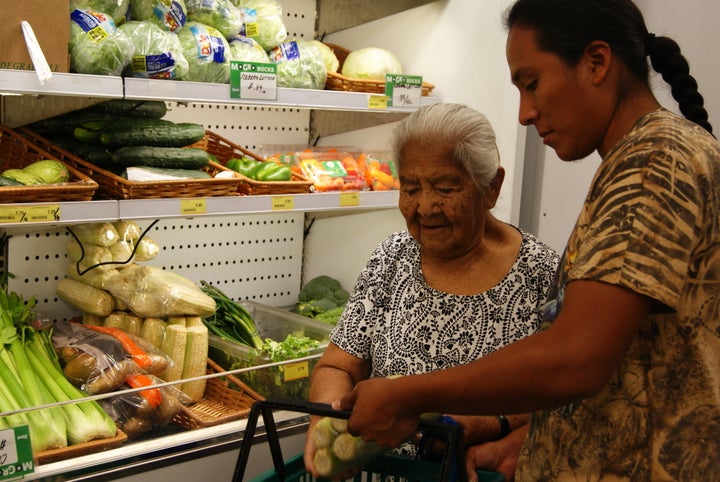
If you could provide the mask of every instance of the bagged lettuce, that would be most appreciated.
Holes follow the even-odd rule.
[[[188,73],[184,80],[197,82],[220,83],[229,83],[230,75],[230,50],[228,41],[217,29],[195,21],[188,21],[185,26],[177,30],[177,35],[183,48],[183,53],[188,63]]]
[[[231,0],[186,0],[188,20],[199,22],[212,27],[220,31],[227,40],[239,33],[243,25],[243,15],[242,10],[234,5]]]
[[[257,41],[265,51],[269,51],[276,47],[286,40],[288,35],[283,20],[282,6],[275,0],[233,0],[234,4],[242,8],[244,13],[244,24],[240,33]]]
[[[173,32],[185,25],[187,18],[187,8],[184,0],[131,0],[130,10],[132,20],[151,21],[157,24],[165,30]]]
[[[110,15],[118,26],[128,19],[131,0],[70,0],[69,4],[70,12],[72,12],[77,9],[85,10],[86,9],[92,10]]]
[[[327,78],[327,69],[319,49],[310,41],[298,39],[292,41],[284,42],[272,50],[269,54],[270,59],[277,64],[277,83],[278,87],[314,89],[323,89]]]
[[[117,28],[125,33],[131,38],[135,48],[132,60],[126,69],[125,75],[132,77],[158,79],[167,79],[182,80],[187,75],[189,67],[183,52],[183,48],[177,35],[164,29],[159,25],[150,21],[136,21],[132,20]]]
[[[126,33],[118,29],[112,17],[107,14],[89,9],[76,9],[70,13],[71,20],[69,49],[71,71],[78,73],[119,76],[130,62],[134,51],[132,40]]]
[[[239,35],[235,35],[229,42],[231,54],[231,60],[246,62],[269,63],[270,61],[268,55],[256,41],[250,38]]]

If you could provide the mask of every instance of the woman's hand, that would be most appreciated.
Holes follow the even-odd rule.
[[[468,482],[478,482],[477,469],[499,472],[505,477],[506,482],[513,482],[517,462],[521,448],[529,429],[529,423],[526,423],[521,426],[513,430],[505,437],[495,441],[469,446],[466,450],[466,466],[468,474]]]

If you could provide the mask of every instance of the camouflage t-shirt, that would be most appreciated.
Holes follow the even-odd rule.
[[[661,108],[643,117],[603,161],[596,174],[561,261],[557,283],[549,297],[549,320],[561,309],[564,285],[574,279],[596,280],[622,286],[655,299],[652,314],[645,320],[607,386],[597,395],[569,405],[535,414],[518,464],[517,481],[649,481],[720,482],[720,144],[700,127]]]

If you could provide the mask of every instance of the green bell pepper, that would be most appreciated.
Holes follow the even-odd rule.
[[[227,161],[226,167],[235,171],[249,178],[254,179],[255,172],[260,168],[263,167],[263,163],[252,158],[248,157],[243,157],[241,158],[233,158]]]
[[[289,167],[278,164],[271,161],[263,163],[266,164],[260,168],[255,174],[255,179],[262,182],[277,181],[286,181],[291,179],[291,172]]]

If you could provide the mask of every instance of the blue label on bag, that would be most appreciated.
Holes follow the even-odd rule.
[[[200,25],[192,25],[190,29],[194,36],[198,47],[198,58],[201,60],[222,63],[225,61],[226,52],[221,38],[210,34],[207,29]]]
[[[96,42],[100,42],[116,31],[117,29],[112,19],[103,13],[90,10],[84,10],[76,9],[71,12],[70,19],[74,22]]]
[[[153,9],[153,13],[160,21],[163,26],[169,31],[174,31],[185,25],[187,20],[185,12],[180,3],[175,0],[170,1],[172,2],[161,1],[156,4]]]

